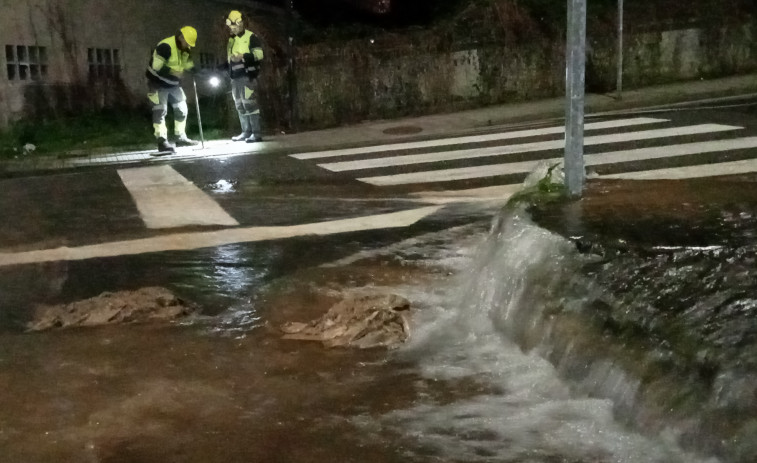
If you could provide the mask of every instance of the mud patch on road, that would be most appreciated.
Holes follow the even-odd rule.
[[[384,347],[395,348],[407,340],[410,334],[409,322],[405,314],[410,308],[410,301],[398,295],[363,292],[346,293],[343,299],[331,307],[325,315],[308,323],[296,322],[285,323],[280,328],[284,333],[283,339],[320,342],[326,347],[350,347],[365,348]]]
[[[105,325],[171,321],[185,318],[197,312],[197,307],[181,299],[166,288],[156,287],[146,287],[133,291],[106,292],[95,297],[66,304],[50,305],[41,305],[36,308],[33,320],[27,324],[27,331],[40,331],[58,328],[66,328]]]

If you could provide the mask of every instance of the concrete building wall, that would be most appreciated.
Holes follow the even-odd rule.
[[[125,99],[124,103],[131,105],[140,104],[144,99],[144,71],[151,50],[157,42],[175,33],[181,26],[191,25],[198,30],[198,43],[194,59],[199,62],[199,53],[210,54],[221,60],[225,59],[226,33],[223,22],[227,13],[234,5],[230,3],[198,0],[168,1],[134,0],[119,2],[107,2],[100,0],[28,0],[22,1],[0,0],[0,111],[0,127],[7,126],[9,121],[29,113],[30,105],[38,103],[42,100],[52,106],[70,103],[71,96],[65,95],[79,87],[79,91],[101,92],[103,99]],[[14,51],[19,47],[45,47],[47,74],[36,80],[8,76],[8,67],[14,57],[5,52],[7,47],[12,47]],[[93,86],[89,79],[88,52],[90,48],[105,50],[118,50],[122,89],[113,89],[114,82],[110,80],[95,81]],[[242,8],[255,9],[255,4],[242,2]]]

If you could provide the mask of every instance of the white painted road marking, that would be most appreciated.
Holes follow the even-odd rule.
[[[154,229],[169,228],[191,225],[215,225],[236,226],[240,224],[225,211],[209,196],[168,165],[155,166],[118,170],[118,174],[134,200],[142,218],[148,228]]]
[[[560,162],[562,158],[549,159],[448,169],[382,176],[359,178],[360,181],[374,185],[383,186],[438,182],[482,178],[514,174],[526,174],[533,170],[539,163],[548,162]],[[662,146],[619,151],[588,155],[584,157],[586,165],[590,166],[655,159],[678,156],[727,151],[740,149],[757,148],[757,137],[746,137],[746,138]],[[710,166],[718,164],[707,164]]]
[[[522,184],[512,184],[508,185],[499,185],[469,189],[459,190],[430,191],[411,193],[408,195],[420,202],[431,204],[449,204],[453,203],[498,202],[505,203],[516,193],[524,188]]]
[[[640,180],[665,179],[675,179],[696,178],[729,175],[733,175],[757,172],[757,159],[744,160],[710,164],[686,166],[673,168],[660,169],[648,171],[640,171],[602,176],[602,178],[610,178]]]
[[[56,261],[69,261],[168,251],[180,251],[212,247],[238,243],[245,243],[312,235],[326,235],[350,232],[405,227],[409,226],[439,210],[442,206],[431,206],[404,211],[346,219],[290,226],[233,228],[213,231],[164,235],[141,239],[97,244],[71,248],[67,247],[14,253],[0,253],[0,267],[5,266]]]
[[[486,134],[413,142],[397,143],[366,147],[321,151],[294,154],[290,156],[302,160],[374,153],[451,145],[469,143],[478,143],[492,141],[531,137],[555,134],[562,134],[565,130],[565,126],[557,126],[544,128],[523,130],[490,134]],[[584,125],[584,130],[598,130],[667,122],[667,119],[647,118],[632,118],[588,123]]]
[[[318,166],[335,172],[437,162],[442,161],[461,160],[485,157],[502,156],[510,154],[560,149],[564,148],[565,144],[564,140],[545,141],[483,148],[447,151],[400,156],[395,156],[362,160],[320,164]],[[716,124],[702,124],[698,125],[604,135],[585,137],[584,142],[585,146],[644,140],[738,130],[744,127]]]

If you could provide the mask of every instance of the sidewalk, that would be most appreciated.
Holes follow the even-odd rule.
[[[372,121],[338,128],[266,137],[266,142],[250,145],[223,140],[207,141],[204,148],[180,148],[175,156],[159,157],[151,156],[152,150],[117,152],[74,157],[37,156],[0,162],[0,174],[25,173],[101,165],[160,162],[185,159],[259,153],[280,154],[309,151],[319,151],[367,145],[412,141],[444,136],[446,137],[500,129],[504,130],[523,123],[552,120],[556,124],[563,124],[564,97],[544,100],[501,105],[460,112],[389,120]],[[586,118],[631,110],[648,109],[711,102],[715,104],[746,97],[757,97],[757,74],[710,80],[704,80],[656,86],[626,91],[619,100],[613,95],[586,95]]]

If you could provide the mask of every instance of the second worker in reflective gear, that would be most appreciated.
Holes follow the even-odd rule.
[[[257,142],[262,140],[260,125],[260,110],[258,100],[258,76],[263,58],[262,41],[252,32],[245,29],[242,14],[235,10],[230,12],[226,20],[226,24],[231,35],[227,47],[227,60],[231,81],[232,95],[239,118],[242,132],[231,139],[235,141]]]
[[[171,104],[174,111],[174,130],[177,146],[189,146],[198,145],[197,141],[189,139],[186,134],[186,127],[188,111],[186,96],[181,86],[181,77],[185,71],[191,71],[194,67],[190,52],[196,44],[197,32],[193,27],[185,26],[180,29],[177,34],[161,41],[153,51],[146,72],[148,83],[148,97],[153,106],[152,111],[153,128],[159,152],[168,152],[175,151],[175,146],[168,141],[167,127],[165,120],[167,113],[167,105]]]

